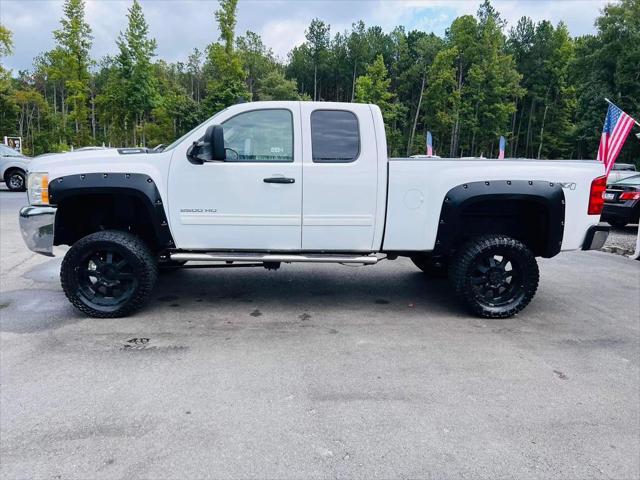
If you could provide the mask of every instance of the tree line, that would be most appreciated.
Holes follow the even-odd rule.
[[[425,152],[425,131],[432,131],[436,153],[442,156],[497,156],[499,135],[507,137],[507,156],[534,158],[595,158],[606,109],[606,96],[635,118],[640,118],[640,0],[623,0],[607,5],[596,20],[596,34],[572,37],[564,23],[536,22],[525,16],[509,28],[489,0],[484,0],[476,14],[455,18],[443,37],[399,26],[388,32],[357,20],[349,31],[332,32],[330,25],[320,19],[313,19],[305,32],[305,43],[293,48],[283,63],[254,31],[235,36],[237,0],[221,0],[214,14],[220,33],[220,40],[193,50],[183,62],[169,63],[156,57],[157,42],[151,37],[139,0],[133,0],[116,42],[117,54],[97,60],[91,58],[92,29],[85,19],[85,0],[65,0],[59,28],[53,32],[54,47],[35,58],[29,71],[10,72],[0,66],[0,135],[21,135],[27,154],[60,151],[87,145],[148,146],[171,142],[216,112],[239,101],[272,100],[306,100],[377,103],[383,111],[391,156],[401,156]],[[623,149],[620,160],[640,162],[640,143],[633,137]],[[0,25],[0,58],[12,53],[12,35],[7,27]]]

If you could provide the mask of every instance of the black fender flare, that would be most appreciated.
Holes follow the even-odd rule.
[[[474,204],[488,200],[512,201],[517,200],[524,200],[537,203],[545,208],[548,218],[546,247],[542,253],[542,257],[552,257],[560,252],[564,232],[565,210],[565,196],[561,185],[555,182],[518,180],[494,180],[464,183],[457,186],[448,191],[442,205],[434,251],[434,255],[447,256],[455,246],[455,241],[464,230],[464,223],[461,217],[464,209]]]
[[[126,195],[137,197],[141,200],[152,223],[158,244],[162,248],[173,248],[175,245],[170,231],[161,196],[155,183],[149,175],[136,173],[91,173],[62,176],[51,180],[48,187],[50,204],[54,206],[59,204],[66,199],[81,195],[94,194],[103,194]]]

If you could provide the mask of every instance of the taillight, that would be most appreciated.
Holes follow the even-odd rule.
[[[627,192],[620,193],[619,200],[639,200],[640,198],[640,192],[629,191]]]
[[[593,180],[591,184],[589,201],[588,208],[588,215],[600,215],[602,211],[604,204],[603,194],[606,190],[606,186],[607,176],[601,176]]]

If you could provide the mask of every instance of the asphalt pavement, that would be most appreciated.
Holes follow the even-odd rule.
[[[17,227],[17,208],[26,202],[25,195],[1,191],[0,196],[0,475],[3,479],[36,478],[60,479],[325,478],[483,478],[636,479],[640,477],[640,262],[604,252],[565,253],[541,262],[541,287],[531,305],[516,318],[485,321],[468,315],[452,297],[446,281],[429,280],[405,259],[364,267],[320,265],[284,265],[280,270],[248,269],[176,271],[162,276],[149,306],[129,319],[101,320],[84,318],[67,303],[57,277],[63,248],[54,259],[31,254],[23,244]]]

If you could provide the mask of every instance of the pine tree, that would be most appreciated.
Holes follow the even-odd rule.
[[[234,30],[236,23],[236,10],[237,0],[220,0],[220,8],[215,15],[219,25],[221,37],[224,41],[224,46],[217,43],[212,44],[207,47],[207,58],[204,68],[204,73],[207,78],[207,97],[204,102],[204,106],[206,115],[211,115],[218,111],[238,102],[251,99],[251,94],[245,82],[246,76],[240,56],[234,50]]]
[[[151,110],[157,103],[157,81],[153,74],[152,59],[155,55],[156,43],[155,39],[148,38],[148,27],[141,7],[138,0],[134,0],[127,14],[128,23],[126,30],[120,33],[117,43],[119,50],[118,61],[120,69],[120,79],[125,87],[120,90],[121,100],[127,111],[126,119],[131,127],[133,144],[137,145],[139,140],[144,147],[146,143],[145,126]],[[138,140],[138,130],[142,137]]]
[[[401,132],[396,128],[398,119],[402,117],[403,112],[402,107],[398,104],[393,102],[395,94],[390,91],[391,82],[382,55],[378,55],[373,63],[367,67],[365,75],[359,77],[356,81],[356,91],[355,100],[359,103],[371,103],[377,105],[381,110],[386,126],[388,150],[394,154],[398,154],[401,138]]]
[[[233,51],[234,40],[236,21],[236,12],[238,0],[220,0],[220,7],[214,14],[220,30],[220,36],[224,43],[225,52],[229,55],[232,55]]]
[[[322,21],[318,19],[313,19],[309,27],[305,32],[305,36],[310,50],[313,61],[313,100],[319,100],[318,83],[318,71],[322,68],[327,57],[327,51],[330,41],[330,25],[326,24]]]
[[[73,139],[77,145],[85,144],[89,137],[89,125],[88,121],[89,113],[88,103],[89,95],[89,67],[91,63],[89,55],[92,39],[90,26],[85,21],[84,0],[65,0],[63,8],[64,15],[60,21],[61,26],[59,30],[54,31],[54,37],[58,45],[57,49],[59,61],[59,66],[62,72],[61,76],[64,82],[64,86],[68,92],[66,103],[71,106],[67,120],[73,121],[74,131]],[[66,129],[67,118],[63,108],[64,129]]]

